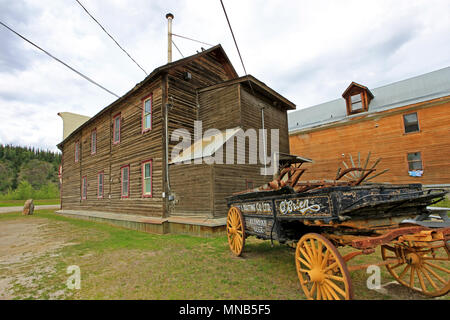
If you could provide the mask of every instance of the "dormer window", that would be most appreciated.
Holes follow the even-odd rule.
[[[354,112],[358,112],[362,111],[363,107],[362,99],[361,94],[351,95],[351,111]]]
[[[362,85],[352,82],[342,95],[342,96],[346,101],[347,111],[347,115],[355,114],[368,111],[370,102],[374,97],[368,88]]]

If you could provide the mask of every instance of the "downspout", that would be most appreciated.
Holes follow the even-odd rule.
[[[266,138],[265,132],[265,128],[264,111],[264,105],[261,109],[262,122],[263,138],[263,142],[264,160],[264,175],[266,175],[267,169],[266,170],[267,156]]]
[[[166,155],[165,168],[166,173],[167,195],[169,198],[169,201],[171,196],[171,191],[169,173],[169,147],[168,118],[168,114],[171,108],[172,108],[172,104],[168,103],[166,103],[165,108],[165,151]]]

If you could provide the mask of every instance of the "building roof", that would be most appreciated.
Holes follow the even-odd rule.
[[[180,151],[179,155],[170,161],[169,164],[181,163],[186,161],[190,161],[199,158],[212,156],[216,152],[230,139],[236,135],[243,128],[237,127],[236,128],[219,131],[216,134],[205,137],[205,136],[193,142],[191,145]]]
[[[130,90],[126,94],[119,98],[103,109],[75,130],[67,137],[63,141],[56,146],[60,149],[64,143],[83,128],[85,127],[97,119],[98,117],[111,109],[130,96],[135,92],[146,84],[154,80],[158,76],[172,68],[185,64],[199,57],[216,51],[223,59],[229,66],[227,70],[233,78],[237,78],[238,75],[225,52],[220,44],[219,44],[208,49],[191,56],[168,63],[155,69],[143,80],[137,84]]]
[[[285,109],[292,110],[296,110],[296,105],[269,87],[264,83],[260,81],[251,75],[242,76],[242,77],[226,81],[210,86],[200,89],[199,92],[203,92],[220,88],[239,83],[245,86],[250,88],[256,92],[258,92],[277,103],[277,105],[281,106]]]
[[[368,111],[354,115],[347,116],[346,104],[345,99],[341,98],[313,106],[288,113],[288,126],[290,134],[298,131],[328,124],[356,116],[384,111],[409,105],[426,101],[443,97],[450,95],[450,66],[442,69],[372,89],[371,90],[374,97],[370,103]]]

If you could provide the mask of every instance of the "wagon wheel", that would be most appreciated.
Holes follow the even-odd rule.
[[[305,294],[308,299],[325,300],[349,300],[353,298],[353,293],[351,281],[347,267],[342,257],[334,245],[328,239],[318,234],[312,233],[308,233],[301,238],[297,245],[295,257],[297,271],[301,286]]]
[[[389,272],[399,283],[416,291],[431,297],[437,297],[447,294],[450,290],[450,253],[449,249],[442,240],[440,246],[426,247],[412,247],[405,242],[393,247],[386,245],[382,246],[381,251],[383,260],[392,259],[402,259],[402,262],[386,265]]]
[[[227,221],[227,233],[228,241],[230,249],[236,256],[241,256],[245,242],[245,233],[244,220],[242,214],[239,209],[235,207],[231,207],[228,212]]]

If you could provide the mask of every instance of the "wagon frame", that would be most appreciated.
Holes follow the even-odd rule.
[[[389,272],[400,284],[431,297],[442,296],[450,291],[449,269],[450,255],[450,224],[447,217],[434,218],[426,207],[443,199],[447,191],[440,189],[423,190],[421,184],[397,185],[378,184],[362,185],[358,183],[322,182],[319,187],[311,188],[304,192],[294,190],[300,186],[304,190],[308,184],[291,181],[300,170],[297,165],[290,169],[289,177],[283,184],[280,177],[273,181],[277,188],[260,188],[239,193],[227,198],[229,209],[227,219],[227,233],[230,250],[237,256],[241,256],[247,236],[289,244],[295,244],[295,258],[296,268],[301,287],[308,299],[353,299],[353,290],[349,272],[367,268],[372,265],[385,266]],[[372,254],[380,245],[382,262],[357,265],[348,265],[356,256]],[[336,248],[350,245],[355,251],[342,256]],[[306,160],[295,161],[301,164]],[[362,172],[363,168],[355,168]],[[284,169],[289,167],[285,164]]]

